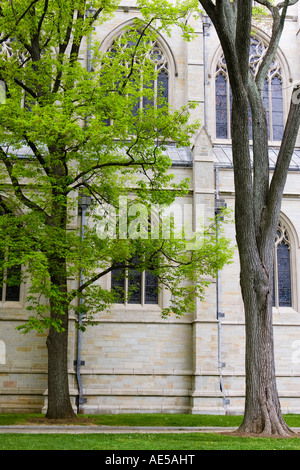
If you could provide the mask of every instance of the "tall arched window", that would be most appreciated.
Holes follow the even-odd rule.
[[[154,102],[153,102],[145,97],[142,98],[138,106],[142,109],[148,105],[152,106],[154,105],[160,107],[163,100],[164,101],[168,102],[169,88],[169,78],[168,65],[166,57],[162,49],[156,41],[152,46],[152,48],[148,55],[154,65],[155,71],[157,75],[156,79],[151,82],[151,84],[147,84],[147,88],[151,87],[154,92]]]
[[[276,235],[275,242],[274,271],[273,307],[292,307],[292,290],[291,275],[290,242],[286,227],[280,222],[278,228]]]
[[[284,127],[283,110],[282,75],[280,65],[277,59],[275,58],[269,69],[265,82],[263,93],[263,99],[267,115],[269,137],[269,141],[275,142],[282,139]],[[217,63],[215,74],[216,125],[216,138],[230,140],[231,138],[230,124],[231,106],[231,93],[226,63],[223,53]],[[262,40],[252,37],[251,39],[249,63],[251,71],[255,75],[266,48]],[[250,109],[249,110],[249,125],[250,139],[252,135],[252,121]]]
[[[148,38],[145,40],[147,52],[141,58],[141,54],[137,54],[133,59],[135,64],[140,65],[140,69],[142,70],[141,60],[143,61],[150,60],[154,67],[154,71],[155,79],[150,82],[145,82],[142,71],[138,79],[141,92],[145,90],[144,96],[142,93],[138,102],[134,105],[133,114],[136,114],[140,110],[149,106],[161,107],[161,106],[169,101],[169,67],[167,57],[163,49],[157,40],[152,41]],[[136,36],[139,32],[134,30],[129,29],[122,32],[122,34],[114,40],[108,50],[113,55],[117,48],[125,51],[130,46],[134,46],[137,41]],[[128,70],[132,65],[132,55],[127,63],[122,65],[128,66]],[[151,100],[147,95],[146,90],[151,90]],[[132,31],[135,36],[134,40],[131,37],[131,31]],[[128,36],[128,41],[126,41],[126,36]],[[123,57],[127,57],[125,53]]]

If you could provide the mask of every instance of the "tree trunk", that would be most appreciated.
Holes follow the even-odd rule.
[[[68,328],[67,330],[68,317],[66,313],[66,317],[63,322],[66,328],[64,332],[57,332],[52,326],[50,329],[47,340],[48,356],[48,407],[46,417],[50,419],[67,419],[74,418],[76,415],[72,407],[70,400],[68,378],[68,366],[67,362],[68,348]]]
[[[68,373],[68,334],[69,312],[67,269],[67,259],[63,254],[66,249],[67,215],[67,198],[65,194],[64,166],[58,163],[54,172],[58,184],[54,186],[52,190],[53,202],[53,215],[50,222],[52,242],[49,247],[48,257],[50,280],[51,284],[50,305],[51,326],[49,332],[47,340],[48,356],[48,407],[46,417],[50,419],[68,419],[76,417],[71,404],[69,392]]]
[[[273,336],[272,313],[272,291],[269,287],[268,274],[262,264],[254,266],[250,269],[241,268],[241,284],[245,310],[246,336],[246,397],[244,419],[239,429],[239,433],[252,433],[266,435],[276,435],[287,436],[293,434],[284,421],[282,416],[276,384]],[[262,277],[264,277],[265,281],[262,288]],[[269,257],[273,259],[272,252]]]
[[[48,357],[48,408],[46,417],[50,419],[65,419],[72,418],[76,416],[71,404],[70,400],[68,378],[68,324],[69,320],[68,309],[68,305],[66,301],[67,287],[66,259],[53,256],[50,260],[49,265],[52,272],[51,281],[53,288],[53,299],[50,300],[50,310],[51,320],[55,322],[60,321],[61,323],[59,332],[54,325],[51,325],[47,339]]]
[[[249,0],[223,1],[199,0],[215,26],[225,57],[232,93],[232,105],[231,122],[235,196],[235,217],[236,235],[241,267],[240,279],[245,313],[246,335],[246,399],[244,420],[238,432],[289,436],[293,432],[286,426],[281,413],[276,384],[273,340],[272,307],[274,241],[279,219],[282,196],[290,163],[300,124],[300,104],[298,99],[292,100],[273,176],[269,182],[268,130],[263,100],[263,88],[268,69],[274,59],[284,26],[288,5],[296,2],[266,2],[258,1],[269,9],[273,20],[271,37],[267,51],[264,55],[255,75],[249,69],[249,52],[252,23],[252,10],[253,2]],[[248,103],[251,107],[253,122],[253,165],[251,164],[249,146],[249,126]],[[297,86],[292,93],[299,93]]]
[[[279,435],[286,436],[292,434],[282,418],[276,384],[273,337],[272,312],[272,305],[274,249],[275,235],[280,213],[280,198],[277,204],[272,207],[272,223],[266,231],[267,191],[260,195],[260,200],[254,192],[249,148],[248,103],[246,93],[242,91],[234,95],[232,107],[232,143],[234,163],[235,191],[235,214],[236,236],[240,260],[240,281],[245,313],[246,337],[246,355],[245,359],[246,377],[246,396],[244,420],[238,432],[243,433],[252,433],[266,435]],[[268,154],[261,153],[261,160],[268,158]]]

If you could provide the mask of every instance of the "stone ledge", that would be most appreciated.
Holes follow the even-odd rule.
[[[136,407],[132,407],[124,405],[91,405],[83,404],[82,409],[83,413],[90,414],[101,414],[136,413],[168,413],[172,414],[179,413],[190,413],[191,409],[189,406],[166,406],[162,405],[154,406],[149,406],[137,405]]]
[[[38,395],[43,396],[45,388],[39,389],[33,389],[21,388],[17,387],[19,388],[1,388],[0,391],[0,396],[15,395],[16,395],[20,397],[26,395]]]
[[[105,396],[123,396],[148,397],[152,396],[171,397],[188,397],[192,395],[192,391],[188,389],[179,389],[175,390],[161,389],[141,389],[137,388],[133,389],[96,389],[88,388],[83,390],[83,396],[87,397],[90,396],[94,396],[98,397]]]
[[[193,371],[189,370],[173,369],[161,369],[163,370],[155,369],[126,369],[122,368],[122,369],[113,368],[109,369],[96,368],[89,368],[81,365],[81,374],[84,375],[130,375],[128,376],[137,375],[160,376],[192,376],[194,375]]]

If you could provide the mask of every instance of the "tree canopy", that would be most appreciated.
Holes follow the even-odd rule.
[[[187,12],[196,7],[194,0],[175,4],[164,2],[143,1],[139,3],[141,15],[103,52],[92,28],[104,24],[114,13],[119,3],[113,0],[99,0],[92,3],[85,0],[4,0],[0,7],[0,78],[6,87],[6,98],[0,107],[0,148],[2,204],[6,207],[0,219],[1,243],[3,271],[11,273],[14,267],[21,266],[23,279],[28,279],[27,308],[30,313],[28,322],[20,328],[25,331],[48,329],[49,377],[61,377],[49,391],[49,398],[53,397],[49,415],[59,417],[70,412],[64,400],[59,401],[57,391],[67,380],[66,358],[68,317],[71,308],[77,314],[84,311],[86,320],[107,308],[116,300],[116,292],[108,290],[98,281],[114,269],[146,270],[158,277],[160,287],[164,286],[173,294],[171,304],[163,313],[183,314],[193,308],[196,296],[202,298],[208,277],[212,277],[230,258],[229,242],[223,237],[216,238],[216,220],[208,222],[201,232],[201,240],[191,249],[187,249],[185,237],[172,234],[167,238],[142,236],[149,221],[140,214],[141,206],[149,217],[151,206],[169,206],[177,196],[187,194],[189,181],[175,182],[171,169],[172,163],[166,153],[166,145],[171,142],[180,147],[188,147],[199,123],[190,123],[189,112],[194,103],[177,110],[171,109],[161,87],[152,85],[159,82],[154,45],[159,33],[170,34],[171,27],[179,26],[185,39],[193,33],[184,20]],[[134,237],[120,236],[120,199],[126,198],[130,220],[136,228]],[[78,206],[86,197],[90,198],[89,223],[81,227],[76,225]],[[118,216],[115,225],[116,237],[109,236],[99,229],[100,223],[108,225],[111,214]],[[58,367],[65,368],[59,376]]]

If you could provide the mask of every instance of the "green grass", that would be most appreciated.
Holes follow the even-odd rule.
[[[242,416],[234,415],[203,415],[181,414],[138,414],[114,414],[92,415],[78,415],[78,424],[86,424],[80,419],[91,418],[96,425],[117,426],[162,426],[195,427],[211,426],[218,427],[226,427],[239,426],[243,420]],[[3,413],[0,413],[0,425],[24,425],[29,419],[36,418],[41,418],[45,416],[41,414]],[[284,416],[286,423],[291,427],[300,427],[300,415],[289,414]]]
[[[0,434],[0,450],[154,450],[270,450],[300,450],[300,438],[287,439],[242,437],[213,433],[190,433],[182,434],[176,433],[141,434],[137,433],[111,434],[11,434]],[[242,416],[191,415],[187,414],[122,414],[118,415],[78,415],[79,424],[82,418],[93,417],[94,424],[110,426],[171,426],[186,427],[220,426],[224,427],[231,426],[238,426],[242,420]],[[25,424],[30,419],[44,416],[37,414],[0,414],[0,425],[8,425]],[[290,427],[300,427],[300,415],[285,415],[285,420]]]
[[[127,434],[82,434],[78,435],[72,434],[52,434],[48,435],[42,434],[35,435],[21,434],[0,434],[0,450],[119,450],[165,450],[190,450],[296,450],[300,450],[300,438],[289,439],[265,438],[243,438],[212,433],[164,434]]]
[[[178,426],[183,427],[220,426],[238,426],[242,420],[241,416],[229,416],[202,415],[180,414],[105,414],[103,415],[78,415],[78,424],[86,424],[80,421],[90,417],[95,425],[118,426]],[[15,414],[0,414],[0,425],[24,425],[30,419],[45,417],[41,414],[23,414],[19,413]],[[300,416],[299,418],[299,427],[300,425]]]

